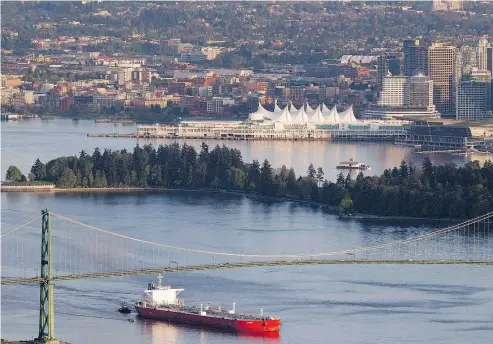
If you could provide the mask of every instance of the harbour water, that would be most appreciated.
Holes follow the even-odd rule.
[[[132,133],[136,131],[136,124],[123,124],[97,123],[87,120],[74,121],[67,119],[37,120],[2,122],[1,134],[2,152],[1,162],[4,170],[10,165],[17,165],[26,176],[37,157],[44,162],[62,155],[78,155],[82,149],[91,154],[95,148],[122,149],[132,150],[137,143],[141,145],[151,143],[156,147],[160,144],[169,144],[175,141],[168,139],[150,139],[87,137],[87,133]],[[388,144],[368,143],[332,143],[320,141],[227,141],[209,140],[205,142],[212,148],[216,145],[224,145],[241,150],[244,162],[250,162],[254,159],[261,161],[267,158],[275,169],[284,165],[294,168],[297,175],[306,173],[309,164],[313,163],[315,167],[322,167],[328,180],[334,180],[340,171],[335,168],[338,163],[352,158],[371,166],[371,170],[363,173],[372,175],[382,173],[384,169],[398,166],[403,159],[420,166],[425,155],[413,153],[411,148]],[[463,156],[444,154],[433,154],[429,156],[434,163],[454,162],[459,165],[467,161],[492,159],[487,155],[474,155]],[[185,143],[193,145],[198,151],[203,140],[177,140],[180,144]],[[359,171],[352,172],[355,176]]]
[[[112,343],[175,344],[216,343],[373,343],[384,344],[407,343],[490,343],[493,336],[493,287],[492,268],[486,266],[363,265],[252,268],[165,274],[165,282],[186,289],[181,295],[187,303],[213,302],[229,307],[235,302],[238,311],[258,313],[262,305],[265,313],[281,317],[283,324],[279,339],[248,337],[138,319],[131,323],[117,311],[122,301],[132,302],[140,297],[149,280],[156,276],[137,276],[58,282],[55,286],[55,335],[72,343]],[[405,238],[429,231],[440,224],[423,222],[340,220],[335,215],[321,209],[288,202],[272,202],[231,195],[184,192],[150,193],[141,192],[109,193],[100,192],[34,193],[1,193],[2,232],[45,208],[98,227],[148,240],[186,247],[219,251],[276,254],[344,249]],[[46,160],[60,155],[77,154],[83,149],[90,151],[95,147],[116,149],[133,147],[136,139],[86,138],[86,132],[112,132],[112,125],[81,121],[77,123],[58,119],[51,121],[26,121],[2,124],[2,171],[12,164],[17,165],[26,173],[36,157]],[[290,165],[303,173],[310,161],[326,170],[327,178],[336,177],[336,163],[351,156],[373,166],[371,174],[395,165],[402,159],[420,161],[408,148],[385,145],[351,144],[333,144],[318,142],[225,142],[242,150],[244,160],[268,158],[273,166]],[[35,286],[2,287],[1,308],[2,339],[29,339],[36,336],[38,327],[39,287]],[[464,163],[468,157],[432,156],[435,161]],[[136,127],[118,125],[116,130],[132,132]],[[453,245],[444,241],[442,249],[446,252]]]
[[[117,311],[121,301],[132,302],[139,299],[149,280],[156,276],[141,276],[59,282],[55,286],[56,336],[74,343],[200,343],[262,343],[266,342],[293,343],[343,343],[488,343],[493,335],[493,283],[490,266],[339,265],[326,266],[254,268],[165,274],[165,282],[186,289],[181,295],[187,303],[213,302],[230,308],[234,301],[238,311],[258,313],[262,305],[265,313],[281,317],[283,324],[279,339],[268,339],[239,336],[157,322],[137,320],[131,324]],[[253,253],[312,252],[354,247],[404,238],[431,230],[427,223],[342,221],[334,215],[321,210],[292,203],[273,203],[229,195],[203,195],[185,192],[174,192],[165,194],[117,193],[2,193],[2,231],[11,228],[24,217],[33,215],[44,207],[98,227],[148,240],[194,248],[218,251]],[[13,339],[29,338],[36,334],[40,288],[33,286],[17,287],[2,287],[2,337]],[[444,251],[453,249],[444,241]],[[53,231],[62,230],[54,225]]]

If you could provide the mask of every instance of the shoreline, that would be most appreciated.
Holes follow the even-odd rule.
[[[1,189],[0,192],[23,192],[46,193],[60,193],[83,192],[155,192],[159,193],[170,192],[204,192],[217,193],[241,196],[250,198],[276,201],[283,202],[290,202],[323,208],[337,213],[338,207],[318,202],[302,200],[291,198],[265,196],[252,193],[248,193],[229,190],[209,189],[186,189],[180,188],[176,189],[170,188],[134,187],[117,187],[95,188],[59,188],[55,187],[40,189],[33,189],[20,187],[15,189]],[[359,213],[355,213],[353,216],[336,214],[340,219],[347,220],[387,220],[412,221],[458,222],[467,220],[458,218],[431,218],[403,216],[390,216],[378,215]]]

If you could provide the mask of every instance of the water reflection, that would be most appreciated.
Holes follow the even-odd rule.
[[[252,333],[235,333],[218,329],[212,329],[195,326],[168,323],[160,321],[156,321],[147,319],[138,318],[138,323],[142,324],[143,332],[146,336],[152,338],[152,344],[175,344],[180,342],[179,340],[180,336],[183,331],[194,332],[199,335],[199,343],[214,343],[215,339],[224,342],[224,340],[236,341],[240,338],[242,343],[275,343],[280,342],[280,332]]]
[[[57,157],[77,154],[83,149],[91,155],[97,146],[102,150],[106,148],[114,150],[125,148],[130,151],[137,145],[151,144],[155,147],[161,144],[170,144],[176,141],[172,139],[140,139],[87,137],[87,133],[110,133],[114,130],[119,133],[128,133],[135,132],[136,128],[134,124],[126,125],[116,125],[109,123],[94,123],[94,121],[82,120],[74,122],[70,119],[56,119],[48,121],[35,120],[31,121],[5,122],[2,126],[2,166],[16,165],[24,172],[29,171],[36,158],[46,161]],[[366,175],[381,174],[384,169],[398,166],[403,159],[420,167],[425,155],[413,153],[411,148],[383,143],[339,143],[319,141],[308,142],[300,141],[228,141],[206,140],[211,149],[217,144],[239,149],[245,162],[268,159],[274,168],[279,168],[283,165],[294,168],[297,175],[305,174],[310,163],[317,167],[322,167],[328,180],[334,181],[340,171],[335,168],[338,163],[353,158],[372,166],[372,170],[362,172]],[[433,163],[454,163],[461,165],[468,161],[476,159],[482,161],[492,159],[490,155],[472,154],[468,155],[432,154],[429,156]],[[178,140],[179,144],[187,143],[199,150],[203,140]],[[354,171],[351,175],[355,178],[358,172]],[[29,135],[29,140],[24,139]]]
[[[179,333],[179,329],[175,326],[171,324],[165,322],[153,321],[145,319],[137,318],[138,322],[142,324],[143,331],[145,335],[152,338],[152,344],[173,344],[177,343],[177,338]]]

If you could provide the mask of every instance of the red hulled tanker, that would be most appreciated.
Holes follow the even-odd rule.
[[[142,300],[135,304],[136,310],[140,317],[151,319],[184,324],[207,327],[236,332],[256,334],[271,334],[278,333],[281,326],[281,322],[279,318],[264,316],[262,307],[259,315],[241,313],[237,313],[235,307],[235,303],[233,303],[233,308],[229,310],[224,310],[220,307],[214,308],[209,305],[211,304],[196,306],[187,306],[176,296],[185,289],[174,289],[169,286],[165,286],[161,285],[162,276],[159,275],[157,287],[154,282],[150,282],[147,290],[145,290]]]

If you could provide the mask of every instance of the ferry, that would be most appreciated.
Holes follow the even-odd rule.
[[[370,170],[371,168],[370,166],[365,164],[361,162],[355,161],[352,158],[348,161],[339,162],[339,164],[335,167],[338,169],[353,169],[366,170]]]
[[[222,307],[213,307],[210,303],[197,305],[185,305],[183,300],[177,298],[177,295],[185,289],[180,289],[172,288],[168,285],[161,285],[162,275],[157,276],[158,281],[157,285],[153,281],[148,283],[148,287],[144,292],[142,300],[135,303],[135,308],[139,316],[143,318],[158,320],[174,323],[207,327],[244,334],[254,334],[252,335],[265,334],[268,336],[275,332],[279,333],[281,326],[281,322],[279,318],[263,315],[263,308],[260,308],[260,314],[237,313],[234,302],[231,309],[222,309]]]

